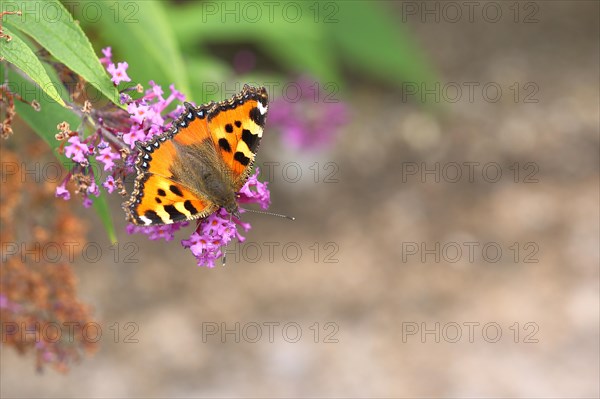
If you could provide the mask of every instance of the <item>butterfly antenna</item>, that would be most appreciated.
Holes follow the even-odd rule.
[[[294,221],[295,219],[295,217],[285,215],[274,213],[262,211],[260,211],[244,208],[238,208],[240,209],[248,212],[260,214],[269,215],[284,218]]]

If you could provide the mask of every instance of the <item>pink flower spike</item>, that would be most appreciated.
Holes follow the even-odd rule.
[[[116,68],[114,63],[110,63],[107,67],[107,71],[111,74],[111,79],[116,86],[123,81],[130,82],[131,80],[127,74],[128,62],[120,62]]]

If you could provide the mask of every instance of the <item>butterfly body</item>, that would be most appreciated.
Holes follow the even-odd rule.
[[[262,134],[268,105],[266,89],[245,86],[242,92],[226,101],[206,104],[196,108],[186,102],[186,110],[169,131],[137,145],[140,151],[136,163],[137,176],[132,196],[124,205],[128,220],[138,225],[159,225],[207,217],[221,207],[233,214],[237,213],[236,195],[248,178]]]

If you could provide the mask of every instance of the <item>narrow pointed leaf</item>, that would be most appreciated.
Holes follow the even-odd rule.
[[[13,64],[21,70],[35,82],[52,100],[65,107],[66,105],[60,96],[56,88],[52,83],[42,64],[28,45],[12,32],[6,25],[3,29],[4,33],[12,37],[9,43],[4,41],[0,47],[0,57],[4,57],[8,62]]]
[[[56,0],[20,2],[9,1],[3,2],[5,9],[17,9],[22,6],[22,14],[4,22],[10,29],[17,29],[30,36],[57,59],[83,78],[119,107],[124,107],[120,104],[118,93],[95,53],[89,40],[78,24],[60,2]],[[39,10],[49,10],[50,8],[57,11],[51,15],[40,14]]]
[[[55,139],[56,127],[60,122],[65,121],[69,123],[72,127],[76,127],[81,121],[79,117],[72,111],[59,105],[54,101],[44,96],[35,95],[40,92],[33,83],[27,80],[14,71],[9,70],[9,88],[16,87],[14,86],[23,88],[23,96],[25,100],[30,101],[34,99],[38,100],[41,107],[40,111],[36,111],[29,105],[16,101],[15,104],[17,115],[27,123],[36,133],[41,138],[49,145],[59,162],[64,165],[69,165],[72,161],[60,154],[56,150],[60,143]],[[94,207],[100,218],[111,242],[116,242],[116,235],[112,219],[104,193],[101,192],[99,197],[92,197]],[[94,170],[98,170],[95,160],[91,157],[90,162]],[[101,183],[96,175],[96,184],[101,185]],[[0,64],[0,73],[3,77],[3,68]]]

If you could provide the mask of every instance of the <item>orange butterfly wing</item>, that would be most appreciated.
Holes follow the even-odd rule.
[[[143,143],[135,143],[140,150],[136,163],[137,176],[131,198],[124,205],[128,220],[139,225],[159,225],[206,217],[219,208],[199,192],[179,181],[173,174],[173,165],[179,161],[177,146],[193,146],[203,142],[209,137],[227,170],[228,177],[237,191],[243,186],[251,170],[262,134],[268,105],[268,98],[265,88],[258,89],[245,86],[243,91],[229,100],[218,103],[211,103],[195,108],[186,102],[186,111],[175,121],[171,130]]]
[[[243,186],[250,172],[262,137],[268,106],[268,98],[266,90],[262,88],[257,89],[245,86],[243,91],[228,101],[217,104],[209,111],[208,120],[208,126],[212,139],[226,164],[230,169],[232,179],[237,191]]]

